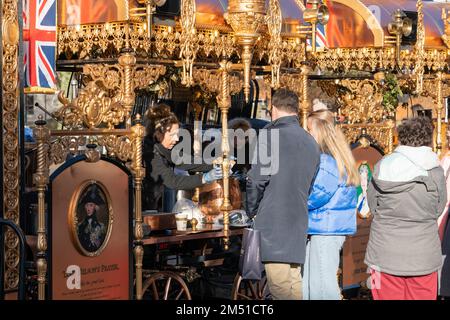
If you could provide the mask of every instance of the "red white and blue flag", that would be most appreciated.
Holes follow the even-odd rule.
[[[25,77],[25,87],[31,88],[34,92],[47,89],[56,89],[56,8],[56,0],[23,0],[23,28]]]
[[[328,48],[329,45],[327,40],[326,31],[326,25],[323,25],[317,22],[316,27],[316,47],[319,48]],[[307,45],[311,47],[311,39],[307,39]],[[329,9],[330,7],[326,0],[322,2],[327,5]],[[309,5],[306,6],[309,7]]]
[[[316,23],[316,47],[319,48],[328,48],[328,44],[326,34],[326,26],[322,25],[318,23],[317,25]],[[307,45],[310,46],[311,46],[311,39],[307,39]]]

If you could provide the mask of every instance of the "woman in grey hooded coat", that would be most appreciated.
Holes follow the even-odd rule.
[[[433,300],[437,298],[437,272],[442,266],[441,249],[437,221],[446,204],[446,188],[444,174],[437,155],[431,149],[433,126],[428,118],[420,117],[403,121],[398,128],[398,134],[401,145],[396,148],[393,153],[385,157],[376,164],[373,176],[368,191],[369,206],[374,217],[371,227],[365,261],[371,272],[371,287],[374,300]]]

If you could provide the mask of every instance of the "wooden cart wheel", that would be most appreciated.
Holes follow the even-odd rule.
[[[235,276],[232,292],[232,300],[264,300],[269,298],[270,294],[268,288],[266,275],[260,280],[246,280],[242,279],[241,275],[239,273]]]
[[[162,271],[151,275],[151,276],[144,281],[142,290],[143,294],[143,299],[162,300],[191,300],[192,298],[189,289],[184,281],[177,273],[169,271]]]

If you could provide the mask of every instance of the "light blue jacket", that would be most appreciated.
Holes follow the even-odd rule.
[[[355,187],[346,185],[346,175],[340,179],[336,161],[332,156],[322,153],[320,157],[320,164],[308,201],[309,217],[308,234],[313,235],[353,235],[356,231],[356,212],[357,196]]]

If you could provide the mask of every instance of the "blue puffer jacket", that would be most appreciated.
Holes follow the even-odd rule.
[[[308,234],[313,235],[353,235],[356,231],[356,209],[357,199],[355,187],[346,185],[346,176],[339,180],[339,174],[336,161],[332,156],[323,153],[320,157],[320,165],[308,200],[309,218]]]

